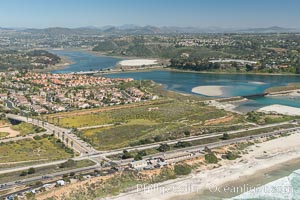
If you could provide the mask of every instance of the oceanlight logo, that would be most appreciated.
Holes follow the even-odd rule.
[[[225,193],[240,194],[244,193],[257,194],[293,194],[293,188],[290,186],[251,186],[247,184],[244,184],[240,186],[218,186],[214,184],[209,184],[207,188],[200,187],[199,185],[195,184],[164,185],[160,184],[139,184],[137,185],[136,186],[136,192],[140,193],[140,192],[148,194],[154,193],[161,194],[165,194],[172,193],[177,194],[198,193],[204,190],[208,190],[212,193]]]
[[[157,193],[161,194],[174,193],[179,194],[192,193],[199,192],[200,190],[200,188],[196,185],[192,184],[174,185],[169,185],[151,184],[138,184],[136,187],[136,192],[151,193]]]
[[[290,186],[270,186],[266,185],[260,186],[251,186],[247,184],[243,184],[242,186],[218,186],[214,184],[209,184],[208,188],[211,193],[237,193],[237,194],[241,193],[245,193],[258,194],[256,193],[265,194],[276,194],[274,193],[283,194],[292,194],[293,192],[293,188]]]

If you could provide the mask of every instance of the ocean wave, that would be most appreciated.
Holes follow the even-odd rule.
[[[250,190],[235,197],[229,199],[232,200],[285,200],[300,200],[300,169],[291,173],[290,175],[276,180],[259,187],[254,187]]]

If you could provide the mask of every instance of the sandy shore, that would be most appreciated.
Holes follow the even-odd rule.
[[[195,93],[207,96],[221,96],[225,95],[224,89],[229,88],[228,86],[200,86],[192,88],[192,92]]]
[[[151,65],[155,65],[157,64],[157,60],[151,59],[133,59],[131,60],[124,60],[119,62],[118,64],[122,66],[141,66],[146,65],[144,66]]]
[[[288,106],[276,104],[268,106],[266,106],[261,108],[257,110],[258,112],[269,113],[274,113],[286,115],[293,116],[300,116],[300,108],[299,108]]]
[[[174,180],[167,181],[158,185],[160,189],[146,191],[141,191],[137,192],[136,190],[126,194],[121,194],[118,196],[110,199],[125,200],[129,199],[132,200],[148,199],[146,200],[156,200],[185,199],[191,196],[200,195],[205,190],[211,189],[215,190],[216,187],[232,181],[237,181],[255,174],[259,171],[271,168],[275,166],[300,157],[300,132],[288,136],[275,139],[247,147],[248,153],[233,161],[225,160],[220,162],[221,166],[213,169],[200,169],[200,173],[195,173],[189,176]],[[190,189],[192,185],[192,189]]]

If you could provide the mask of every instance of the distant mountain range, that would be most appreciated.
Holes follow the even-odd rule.
[[[291,28],[287,28],[276,26],[269,27],[265,28],[244,28],[246,29],[231,28],[209,27],[210,28],[187,27],[163,26],[164,27],[148,26],[139,26],[131,24],[128,24],[120,26],[103,26],[105,27],[88,26],[76,28],[72,28],[54,27],[41,29],[31,28],[0,28],[0,30],[10,30],[26,32],[34,33],[39,34],[49,34],[54,35],[61,34],[70,35],[68,34],[83,35],[106,34],[169,34],[190,33],[188,34],[197,33],[280,33],[295,32],[299,32],[299,30]]]
[[[276,33],[293,32],[297,32],[297,29],[289,28],[285,28],[277,26],[271,26],[273,27],[263,28],[251,28],[247,29],[239,30],[239,32],[254,33]]]

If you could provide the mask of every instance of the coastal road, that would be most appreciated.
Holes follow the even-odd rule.
[[[270,132],[260,134],[251,136],[247,136],[228,140],[224,140],[217,142],[206,144],[189,147],[185,148],[181,148],[164,153],[160,153],[154,154],[148,156],[144,156],[143,159],[147,159],[155,157],[159,157],[167,153],[176,153],[185,151],[193,153],[198,153],[202,151],[207,147],[210,149],[218,148],[224,146],[232,144],[237,143],[243,142],[249,140],[253,140],[265,137],[273,136],[282,134],[293,133],[300,133],[300,128],[298,127],[296,128],[292,128],[286,129]],[[129,164],[134,159],[129,159],[125,160],[117,161],[116,163],[123,166]]]
[[[70,137],[70,134],[66,134],[76,142],[73,143],[78,143],[78,145],[74,145],[74,147],[77,147],[77,151],[82,151],[81,156],[71,159],[76,160],[91,159],[92,161],[95,157],[96,160],[105,160],[109,162],[112,161],[106,157],[109,156],[123,153],[124,150],[130,151],[134,150],[138,150],[138,151],[152,148],[156,148],[165,143],[170,145],[175,144],[180,141],[184,141],[189,142],[204,139],[223,136],[223,133],[215,133],[213,134],[208,134],[183,138],[170,141],[166,141],[155,143],[137,146],[118,149],[104,152],[99,152],[95,150],[88,144],[80,140],[74,135]],[[60,160],[58,161],[54,161],[46,163],[33,165],[24,167],[18,167],[4,170],[0,170],[0,174],[17,171],[25,170],[31,167],[37,168],[38,167],[50,166],[51,165],[60,164],[68,160]],[[229,135],[239,133],[246,131],[257,130],[257,129],[273,127],[286,124],[291,124],[294,122],[284,122],[282,123],[272,124],[234,131],[227,132]],[[55,126],[51,124],[45,123],[43,127],[47,129],[48,132],[52,133],[53,131],[58,132],[63,132],[67,133],[69,130]],[[21,116],[8,114],[8,117],[18,120],[24,121],[27,120],[26,118]],[[28,121],[33,124],[41,126],[41,123],[36,120],[28,119]],[[87,150],[90,150],[89,153],[85,154]]]
[[[264,133],[252,136],[249,136],[227,140],[206,144],[200,145],[169,151],[168,153],[173,153],[185,151],[192,152],[199,152],[203,151],[205,147],[207,147],[211,149],[221,147],[227,145],[241,142],[249,140],[253,140],[265,137],[283,134],[290,133],[300,133],[300,127],[295,127],[297,128],[291,128],[270,132]],[[44,176],[37,176],[30,178],[21,180],[7,183],[4,185],[5,189],[13,187],[20,185],[24,185],[29,182],[45,180]],[[58,172],[47,175],[50,178],[58,177],[68,173],[75,172],[80,172],[88,170],[96,169],[100,167],[99,163],[96,164],[96,165],[88,167],[75,169],[73,170],[68,170],[60,172]],[[118,162],[116,163],[121,166],[127,165],[133,160],[127,160]],[[144,157],[144,159],[146,159],[152,157],[160,156],[164,153],[159,153],[153,155]],[[94,156],[90,156],[90,158],[96,157],[100,155],[92,155]],[[74,160],[83,159],[83,157],[79,158],[80,157],[76,158]],[[50,163],[45,163],[44,166],[49,166]],[[56,164],[62,163],[61,162],[61,161],[57,161]],[[27,165],[26,169],[30,168]],[[0,173],[5,172],[5,171],[1,171]],[[52,162],[53,166],[55,162]],[[8,169],[13,171],[15,171],[12,169]],[[40,166],[42,165],[38,165],[35,167]],[[7,170],[6,173],[9,172]]]
[[[257,127],[247,128],[242,129],[233,131],[223,132],[214,133],[210,134],[205,134],[194,136],[187,137],[178,139],[160,142],[143,145],[118,149],[105,152],[104,152],[100,155],[105,156],[109,156],[117,154],[123,153],[124,150],[129,151],[138,150],[138,151],[152,148],[156,148],[160,146],[161,144],[165,144],[172,145],[182,141],[187,142],[191,142],[196,140],[207,139],[217,137],[222,137],[224,133],[227,133],[229,135],[240,133],[247,131],[259,130],[260,129],[269,128],[284,125],[291,124],[295,124],[295,122],[291,121],[287,122],[285,122],[273,124],[263,125]]]
[[[96,169],[100,167],[99,163],[95,164],[96,165],[80,168],[74,169],[57,172],[45,175],[35,176],[36,177],[27,178],[20,180],[8,182],[4,184],[2,184],[0,184],[0,189],[4,189],[6,189],[17,186],[26,185],[29,183],[33,182],[42,181],[47,179],[60,178],[65,174],[69,174],[72,172],[77,173]],[[1,185],[2,185],[2,188],[1,187]]]

